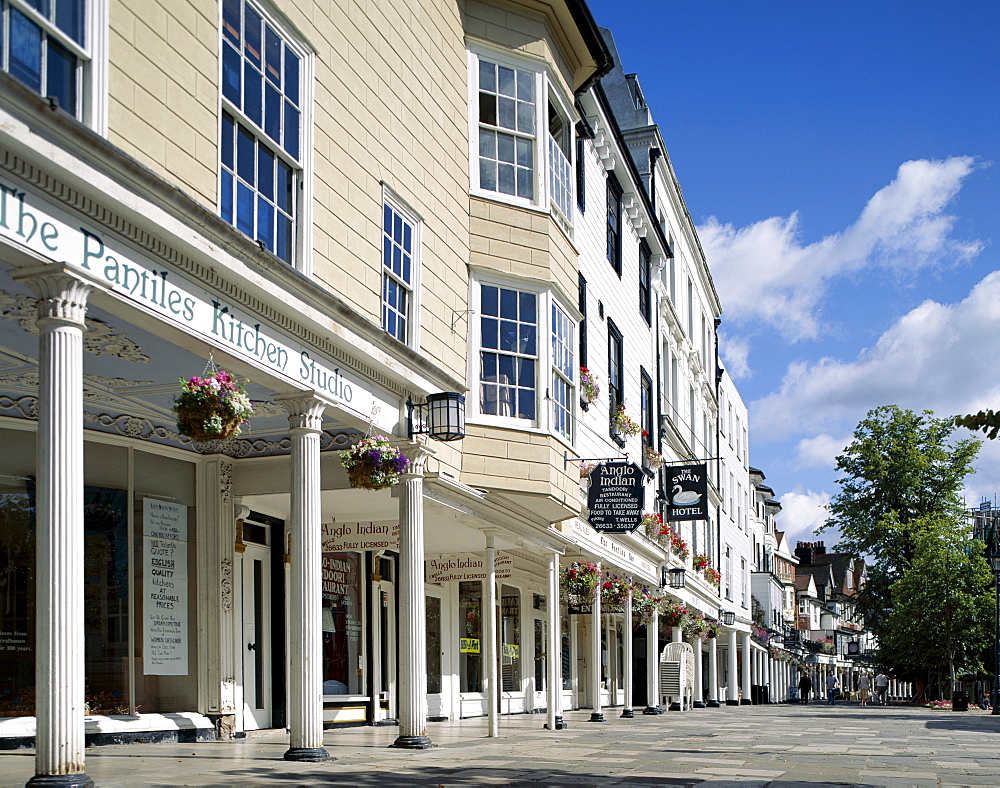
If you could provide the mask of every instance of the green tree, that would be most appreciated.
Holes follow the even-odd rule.
[[[974,439],[953,439],[955,425],[952,418],[937,418],[930,412],[917,413],[894,406],[883,406],[870,411],[855,430],[853,441],[837,459],[839,492],[831,499],[829,519],[820,530],[839,530],[841,537],[837,549],[869,563],[867,584],[859,591],[857,606],[882,646],[885,659],[904,653],[892,645],[893,634],[899,634],[898,617],[894,617],[894,588],[912,566],[924,532],[951,534],[949,542],[957,540],[965,525],[961,494],[964,479],[973,471],[972,465],[981,443]],[[901,658],[898,662],[885,662],[887,668],[901,670],[918,666]],[[918,574],[906,582],[917,582]]]
[[[989,646],[993,632],[993,595],[991,570],[983,556],[983,545],[961,529],[956,529],[951,518],[922,518],[915,526],[912,561],[889,591],[891,610],[885,617],[878,658],[881,663],[893,666],[898,673],[913,675],[926,672],[930,685],[936,686],[938,697],[948,698],[957,675],[982,671],[981,655]]]
[[[975,414],[961,415],[954,417],[955,425],[967,428],[974,431],[978,430],[982,430],[990,440],[997,439],[1000,434],[1000,411],[987,410],[983,411],[981,410]]]

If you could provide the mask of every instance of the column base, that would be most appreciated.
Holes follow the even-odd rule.
[[[419,736],[399,736],[389,747],[405,749],[429,749],[434,746],[428,736],[424,735]]]
[[[668,708],[669,711],[682,711],[682,705],[678,702],[672,702]]]
[[[288,749],[282,758],[287,761],[310,762],[322,762],[334,760],[324,748],[320,747],[294,747]]]
[[[692,705],[692,708],[698,709],[707,707],[705,703],[701,701],[694,701]]]
[[[634,718],[634,713],[632,708],[624,708],[620,716],[622,718],[627,718],[629,719]]]
[[[77,774],[55,775],[36,775],[29,780],[26,784],[28,786],[58,786],[61,788],[92,788],[95,784],[91,778],[85,773],[75,773]]]
[[[589,722],[605,722],[605,715],[601,712],[592,712]]]
[[[556,715],[554,729],[559,730],[568,729],[569,726],[565,723],[562,716]],[[543,727],[546,729],[550,729],[547,722]]]
[[[739,706],[740,704],[739,700],[731,700],[727,699],[725,703],[727,707],[728,706]]]
[[[752,701],[748,699],[741,699],[739,703],[739,705],[752,705]]]
[[[705,704],[706,708],[719,708],[721,704],[718,700],[710,700]]]

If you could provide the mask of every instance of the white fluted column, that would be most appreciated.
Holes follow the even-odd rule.
[[[705,701],[703,689],[703,647],[704,643],[701,636],[696,634],[692,636],[690,642],[694,652],[694,689],[693,708],[705,708]]]
[[[709,639],[709,698],[706,705],[710,708],[718,708],[720,705],[718,694],[719,683],[718,674],[718,636]]]
[[[554,551],[550,554],[548,580],[548,640],[547,649],[548,653],[547,670],[548,681],[547,694],[547,713],[548,719],[546,727],[549,730],[558,730],[566,727],[561,717],[561,700],[562,692],[561,661],[562,651],[561,647],[560,594],[559,590],[560,554]]]
[[[752,703],[751,696],[751,661],[753,657],[752,653],[751,636],[749,632],[742,634],[743,663],[742,664],[742,696],[741,705],[749,705]]]
[[[659,679],[658,612],[654,611],[648,624],[646,633],[647,677],[647,706],[642,713],[646,715],[661,714],[662,710],[659,704]]]
[[[739,688],[738,663],[737,659],[738,651],[737,631],[733,629],[729,631],[728,642],[728,659],[727,694],[726,705],[739,705]]]
[[[622,718],[634,718],[634,713],[632,708],[633,690],[633,624],[632,609],[633,601],[631,591],[627,598],[625,606],[623,631],[624,645],[624,694]]]
[[[495,535],[487,531],[486,538],[486,548],[485,575],[483,594],[483,604],[486,609],[484,635],[482,647],[483,658],[486,664],[488,737],[499,737],[499,703],[500,695],[497,646],[498,634]]]
[[[330,755],[323,747],[322,600],[322,565],[320,435],[326,402],[310,392],[275,397],[288,412],[291,441],[289,637],[290,672],[288,710],[290,737],[289,748],[284,755],[284,760],[313,762],[330,760]]]
[[[426,649],[426,615],[424,555],[423,491],[424,469],[429,452],[424,446],[412,446],[405,451],[409,464],[399,483],[400,544],[398,582],[399,607],[398,622],[399,641],[398,682],[398,709],[399,733],[392,746],[405,749],[428,749],[433,745],[426,733],[427,702]]]
[[[593,696],[593,707],[590,722],[604,722],[605,718],[602,712],[601,691],[602,656],[601,649],[602,622],[601,607],[601,582],[598,583],[593,596],[592,619],[591,659],[592,671],[591,680]],[[601,564],[598,564],[599,578],[601,569]]]
[[[84,704],[85,700],[84,639],[83,402],[83,330],[91,283],[63,266],[49,265],[15,273],[14,278],[29,286],[38,298],[36,324],[39,333],[36,519],[36,773],[28,785],[93,786],[85,770]]]

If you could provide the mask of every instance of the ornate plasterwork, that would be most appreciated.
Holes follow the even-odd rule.
[[[221,607],[224,612],[231,612],[233,608],[233,566],[232,559],[228,558],[224,558],[221,562]]]
[[[86,330],[83,335],[83,346],[86,351],[99,356],[113,356],[129,361],[140,363],[148,363],[151,359],[143,353],[139,345],[103,321],[92,317],[85,317]],[[10,321],[16,321],[20,327],[28,333],[34,335],[39,333],[36,325],[37,313],[37,298],[25,295],[16,295],[0,290],[0,318]]]
[[[229,504],[232,496],[233,479],[234,463],[227,461],[223,461],[219,463],[219,479],[221,500],[225,504]]]
[[[85,412],[82,417],[85,423],[99,429],[139,440],[180,445],[185,446],[200,454],[222,454],[234,459],[258,456],[286,454],[290,453],[291,441],[289,437],[272,440],[245,438],[213,441],[195,442],[171,429],[156,424],[150,419],[125,414],[116,416]],[[28,395],[16,398],[0,394],[0,412],[11,411],[7,414],[26,419],[38,420],[38,397]],[[339,450],[359,436],[354,432],[335,432],[321,431],[320,436],[320,451]]]

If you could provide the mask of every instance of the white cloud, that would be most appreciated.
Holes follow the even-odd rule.
[[[799,441],[795,449],[795,470],[814,468],[834,469],[836,465],[836,457],[843,453],[846,446],[852,441],[850,436],[837,438],[827,433],[822,433]]]
[[[776,518],[777,529],[784,531],[789,549],[793,551],[797,540],[811,541],[817,528],[824,524],[828,516],[827,507],[831,498],[828,493],[809,490],[805,492],[794,491],[783,494],[779,498],[782,508]]]
[[[738,229],[711,216],[698,231],[728,318],[742,326],[755,319],[765,323],[791,341],[816,337],[824,330],[819,305],[831,279],[870,266],[883,266],[900,273],[932,265],[952,265],[977,255],[982,245],[978,242],[961,242],[948,238],[956,218],[942,213],[976,165],[972,157],[955,157],[944,160],[920,160],[905,162],[899,167],[896,178],[872,197],[855,223],[843,231],[806,245],[800,238],[797,212],[788,217],[772,217]]]
[[[750,376],[751,372],[748,361],[749,349],[749,340],[744,336],[738,336],[731,333],[719,331],[720,352],[724,362],[724,366],[727,372],[733,380],[739,380]]]
[[[815,435],[821,432],[839,433],[851,430],[870,408],[892,403],[916,410],[930,409],[941,415],[973,412],[986,405],[1000,403],[1000,376],[995,374],[995,360],[1000,357],[1000,271],[994,271],[979,282],[962,302],[946,305],[928,299],[907,314],[881,336],[873,348],[862,351],[853,362],[826,358],[813,362],[802,362],[789,365],[779,390],[750,405],[756,433],[776,438],[797,432]]]

